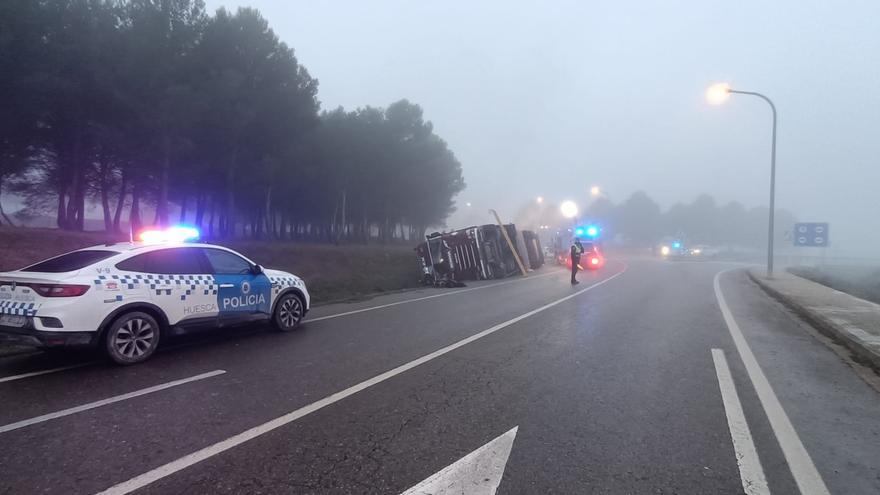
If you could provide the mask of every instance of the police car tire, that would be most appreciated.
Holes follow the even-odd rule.
[[[103,339],[105,352],[112,361],[120,365],[129,365],[139,363],[149,358],[155,351],[158,346],[161,333],[161,329],[158,323],[153,317],[146,313],[134,311],[122,315],[116,318],[106,331]]]
[[[274,328],[279,331],[290,331],[296,328],[301,321],[304,313],[304,306],[301,298],[292,292],[281,296],[276,305],[272,320]]]

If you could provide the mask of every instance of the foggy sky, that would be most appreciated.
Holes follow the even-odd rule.
[[[368,1],[206,0],[209,11],[246,5],[258,8],[318,82],[322,109],[384,106],[402,97],[417,102],[462,163],[467,188],[458,198],[459,211],[448,221],[451,226],[487,221],[487,207],[514,214],[524,202],[540,195],[551,201],[573,198],[586,207],[589,186],[598,184],[613,201],[622,201],[635,190],[644,190],[665,208],[677,201],[691,201],[701,192],[711,193],[721,203],[736,199],[748,206],[767,205],[770,138],[770,109],[760,99],[735,95],[724,106],[712,107],[703,102],[707,85],[724,80],[737,89],[762,92],[774,100],[779,111],[777,206],[792,210],[802,221],[830,221],[834,246],[863,254],[880,240],[878,228],[880,169],[880,28],[880,1],[614,1]]]

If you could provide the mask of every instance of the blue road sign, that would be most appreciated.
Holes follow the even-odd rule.
[[[829,245],[829,223],[820,223],[812,222],[810,223],[795,223],[793,235],[794,245],[802,247],[824,247]]]

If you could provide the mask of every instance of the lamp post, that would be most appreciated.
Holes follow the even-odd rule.
[[[719,105],[723,103],[729,98],[730,94],[739,94],[755,96],[763,100],[769,105],[772,112],[772,116],[770,188],[768,234],[767,277],[772,277],[773,273],[774,247],[775,191],[776,155],[777,112],[776,108],[772,101],[766,96],[756,92],[735,90],[725,83],[717,83],[709,87],[706,93],[707,100],[710,104]]]
[[[571,222],[569,231],[572,233],[572,237],[577,237],[576,228],[577,220],[577,216],[579,212],[578,207],[576,203],[570,200],[566,200],[561,203],[560,207],[560,211],[564,218],[565,218]]]

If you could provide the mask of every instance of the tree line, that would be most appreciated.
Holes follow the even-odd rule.
[[[589,207],[589,214],[612,226],[612,233],[620,233],[632,244],[644,245],[654,242],[663,237],[679,238],[691,244],[703,244],[760,248],[766,246],[769,208],[762,206],[747,208],[741,203],[733,201],[720,206],[713,197],[707,194],[701,194],[689,203],[677,202],[665,211],[643,191],[638,191],[617,206],[609,200],[601,197]],[[776,236],[780,239],[792,228],[795,218],[792,213],[784,209],[776,209]]]
[[[453,209],[453,197],[464,188],[460,164],[417,105],[403,99],[384,108],[320,111],[317,82],[255,8],[207,13],[201,0],[3,0],[0,9],[0,189],[25,199],[25,214],[53,213],[60,229],[84,230],[87,207],[99,204],[106,231],[119,231],[127,221],[133,228],[182,222],[197,225],[208,238],[241,236],[328,241],[387,241],[419,235],[427,226],[441,224]],[[3,211],[0,222],[14,223]]]
[[[601,226],[603,239],[616,241],[636,246],[649,246],[665,238],[677,238],[690,244],[703,244],[760,248],[766,245],[767,235],[768,207],[748,207],[734,201],[721,205],[709,194],[701,194],[690,203],[678,202],[665,210],[644,191],[637,191],[620,203],[616,203],[604,196],[586,203],[586,207],[579,219],[580,223],[595,223]],[[560,217],[557,206],[532,204],[520,214],[520,220],[527,224],[546,224],[560,226],[568,223]],[[776,209],[776,240],[782,241],[796,220],[792,213],[784,209]]]

